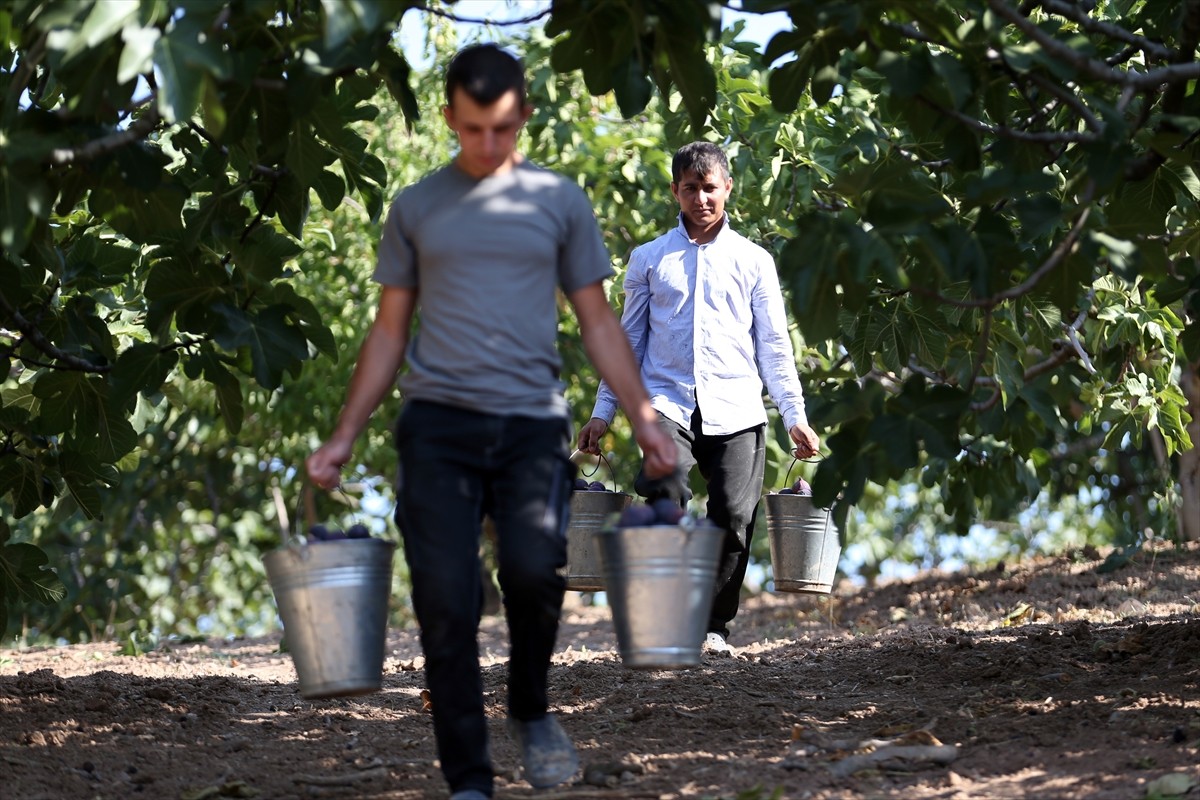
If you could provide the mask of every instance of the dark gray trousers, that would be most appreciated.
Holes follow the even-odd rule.
[[[706,515],[713,523],[725,529],[726,535],[717,571],[716,584],[707,630],[729,636],[728,624],[738,612],[742,582],[747,568],[753,531],[762,490],[765,462],[765,425],[759,425],[733,434],[709,435],[702,432],[700,410],[697,406],[688,430],[659,413],[659,425],[675,442],[678,452],[678,467],[675,479],[648,480],[641,471],[635,481],[635,491],[650,502],[666,495],[686,506],[691,494],[688,488],[688,476],[693,467],[697,467],[707,486],[708,500]]]

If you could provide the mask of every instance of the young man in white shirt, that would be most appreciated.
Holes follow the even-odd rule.
[[[653,480],[642,469],[634,488],[649,500],[668,495],[686,506],[688,472],[697,466],[708,490],[707,516],[727,532],[718,572],[704,649],[729,654],[729,624],[737,612],[764,475],[766,414],[762,399],[763,383],[778,408],[800,459],[816,454],[820,441],[807,419],[788,328],[786,311],[773,259],[766,250],[732,230],[724,207],[733,187],[727,157],[717,145],[695,141],[679,149],[673,158],[671,190],[680,207],[678,227],[632,251],[624,282],[625,298],[622,323],[663,430],[671,436],[679,453],[679,466],[674,481]],[[602,380],[591,418],[578,435],[577,448],[595,455],[618,406],[618,399]]]

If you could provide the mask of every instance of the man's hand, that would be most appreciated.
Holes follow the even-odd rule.
[[[794,425],[789,432],[790,436],[795,445],[794,455],[800,459],[808,458],[817,454],[820,446],[820,439],[813,429],[807,425]]]
[[[643,454],[643,472],[647,478],[654,479],[662,478],[675,472],[677,464],[677,454],[674,440],[655,423],[648,423],[635,430],[635,438]]]
[[[309,478],[315,486],[328,490],[333,489],[340,485],[341,480],[340,469],[351,457],[351,447],[337,440],[331,440],[319,448],[306,459],[306,467]]]
[[[577,441],[577,450],[594,455],[601,455],[600,441],[609,428],[608,423],[601,419],[593,417],[580,430]]]

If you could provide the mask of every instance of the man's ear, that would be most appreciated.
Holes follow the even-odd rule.
[[[532,114],[534,110],[533,104],[526,103],[522,108],[522,126],[528,121]]]
[[[452,130],[455,128],[453,110],[451,106],[447,104],[442,107],[442,113],[448,127]]]

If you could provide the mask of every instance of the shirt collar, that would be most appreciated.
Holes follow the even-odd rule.
[[[706,246],[714,243],[726,236],[730,230],[728,212],[724,212],[721,224],[716,237],[711,241],[702,245],[696,246]],[[676,230],[681,237],[688,243],[694,243],[691,238],[684,223],[684,218],[681,211],[677,217],[677,225]]]

